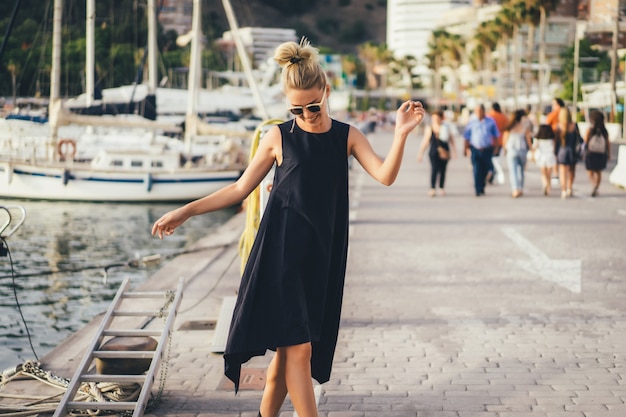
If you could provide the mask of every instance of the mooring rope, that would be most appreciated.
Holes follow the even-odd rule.
[[[245,227],[239,242],[239,252],[241,260],[240,268],[241,274],[247,262],[252,245],[256,236],[260,221],[260,186],[257,186],[246,199],[246,216]],[[249,154],[249,161],[251,161],[257,151],[261,136],[264,127],[271,124],[279,124],[283,121],[275,118],[262,123],[257,127],[251,144],[251,148]]]

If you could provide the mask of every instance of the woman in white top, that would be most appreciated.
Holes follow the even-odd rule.
[[[525,112],[522,110],[517,110],[511,116],[509,124],[506,128],[503,137],[503,145],[507,158],[508,165],[513,198],[521,197],[524,183],[524,171],[526,163],[528,150],[531,148],[531,138],[532,134],[529,127],[529,124],[525,122]]]
[[[533,146],[533,156],[536,163],[540,169],[544,195],[549,196],[551,189],[551,175],[553,170],[556,165],[555,144],[555,137],[554,132],[551,126],[547,124],[541,124],[535,136]]]

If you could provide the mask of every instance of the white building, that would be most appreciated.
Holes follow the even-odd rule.
[[[244,46],[249,53],[256,68],[261,67],[268,59],[273,57],[274,50],[279,45],[285,42],[291,41],[298,42],[295,29],[270,28],[254,27],[245,27],[239,29],[238,33]],[[234,46],[234,42],[231,31],[228,31],[223,34],[222,43],[230,43]]]
[[[468,6],[472,5],[472,0],[389,0],[387,8],[387,46],[398,57],[410,55],[421,61],[428,52],[428,45],[432,31],[436,29],[442,15],[449,10],[457,7]]]
[[[162,0],[159,16],[159,22],[164,26],[165,31],[172,30],[176,31],[180,35],[190,32],[191,28],[193,9],[193,0]]]

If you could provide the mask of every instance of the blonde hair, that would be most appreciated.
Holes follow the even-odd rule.
[[[274,55],[274,59],[282,69],[281,79],[284,91],[292,89],[305,90],[313,88],[323,88],[327,83],[326,74],[319,62],[319,54],[318,49],[313,47],[307,39],[303,37],[299,44],[294,42],[287,42],[280,45],[276,48]]]
[[[562,145],[564,146],[566,142],[565,138],[572,120],[571,111],[566,107],[562,107],[559,111],[558,118],[558,137]]]

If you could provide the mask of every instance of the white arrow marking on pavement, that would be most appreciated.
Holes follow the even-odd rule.
[[[536,274],[547,280],[563,287],[574,293],[581,293],[581,260],[552,260],[544,253],[512,228],[502,228],[503,233],[508,237],[524,251],[530,256],[530,260],[519,261],[520,265],[529,272]]]

